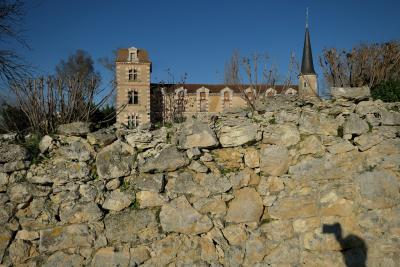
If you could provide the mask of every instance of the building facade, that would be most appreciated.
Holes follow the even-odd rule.
[[[252,100],[256,94],[262,97],[272,97],[278,94],[292,95],[296,95],[298,90],[298,86],[284,86],[280,85],[272,86],[260,85],[255,90],[245,86],[236,86],[221,84],[185,84],[181,85],[153,85],[154,89],[152,95],[158,95],[154,92],[161,92],[158,98],[162,100],[152,108],[153,114],[159,118],[161,117],[168,120],[173,120],[174,115],[180,115],[181,112],[185,117],[192,116],[206,116],[215,115],[220,113],[229,112],[246,107],[248,103],[242,93],[246,94],[248,99]]]
[[[117,117],[117,122],[125,124],[131,127],[135,127],[140,124],[150,122],[151,110],[150,84],[151,64],[146,51],[132,47],[125,49],[119,49],[117,54],[116,67],[116,75],[117,91],[116,102],[118,114]]]
[[[251,100],[257,97],[273,97],[278,94],[308,96],[318,96],[317,76],[314,70],[312,57],[310,37],[308,27],[306,28],[301,70],[298,86],[289,86],[277,85],[273,86],[263,85],[255,89],[250,86],[236,86],[221,84],[151,84],[151,62],[146,51],[135,47],[119,49],[117,54],[116,67],[117,97],[117,122],[133,128],[145,123],[154,122],[167,119],[172,120],[177,116],[207,116],[230,111],[246,107],[248,103],[246,98]]]

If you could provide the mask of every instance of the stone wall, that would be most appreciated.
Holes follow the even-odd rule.
[[[368,266],[400,266],[400,121],[399,104],[385,104],[379,101],[365,101],[357,103],[346,101],[318,101],[278,98],[267,103],[259,112],[226,114],[208,124],[196,121],[150,131],[113,128],[91,133],[86,124],[76,123],[60,127],[58,135],[44,137],[40,145],[41,157],[33,163],[25,149],[9,140],[2,140],[0,147],[0,261],[3,266],[260,266],[347,266],[362,266],[366,260]]]

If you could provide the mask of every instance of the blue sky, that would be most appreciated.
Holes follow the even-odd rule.
[[[130,1],[116,0],[31,0],[26,2],[27,10],[24,36],[31,49],[18,48],[28,62],[36,66],[38,73],[46,74],[54,72],[54,67],[62,58],[66,58],[77,49],[84,49],[96,60],[101,57],[112,56],[112,51],[119,47],[128,47],[133,46],[147,49],[153,64],[152,82],[167,78],[166,71],[169,67],[177,77],[188,72],[188,83],[222,83],[224,65],[236,48],[241,54],[248,55],[254,52],[267,52],[271,58],[270,62],[277,66],[282,78],[286,74],[291,50],[295,53],[298,62],[300,62],[304,38],[305,10],[309,6],[311,38],[316,71],[322,76],[317,59],[324,47],[349,48],[361,42],[381,42],[400,38],[400,0],[394,0],[346,0],[327,1],[321,0],[282,0],[278,1],[264,0],[205,0],[201,1],[155,0]],[[97,63],[96,67],[107,81],[111,75]]]

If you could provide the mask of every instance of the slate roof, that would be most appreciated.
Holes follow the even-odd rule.
[[[302,61],[301,70],[301,74],[315,74],[315,72],[313,64],[312,53],[310,37],[309,31],[308,27],[306,28],[305,37],[303,51]]]

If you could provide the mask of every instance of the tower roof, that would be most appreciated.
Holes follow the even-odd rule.
[[[311,45],[310,36],[309,32],[308,25],[306,25],[305,37],[303,51],[302,61],[301,70],[301,74],[316,74],[314,69],[312,55]]]
[[[117,53],[116,62],[129,62],[129,48],[120,48],[122,49],[118,49]],[[137,56],[139,60],[139,62],[144,63],[149,63],[151,62],[148,55],[147,51],[143,49],[137,49],[136,47],[137,51]],[[132,46],[131,48],[133,48]]]

